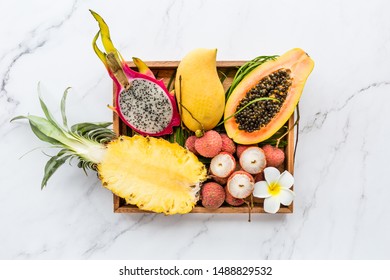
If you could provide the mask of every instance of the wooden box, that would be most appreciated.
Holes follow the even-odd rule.
[[[158,79],[163,79],[165,84],[167,85],[171,82],[179,63],[178,61],[155,61],[151,62],[146,62]],[[285,163],[285,168],[293,175],[294,163],[294,114],[286,124],[289,132],[286,136],[287,145],[285,147],[285,152],[286,156]],[[223,73],[224,78],[223,83],[225,90],[229,87],[238,68],[246,62],[244,61],[221,61],[217,63],[217,68],[220,73]],[[215,210],[206,209],[199,203],[190,213],[244,213],[248,214],[249,210],[248,206],[245,204],[241,206],[235,207],[225,204]],[[114,194],[114,212],[117,213],[147,213],[146,212],[133,205],[126,204],[124,200]],[[114,130],[118,135],[131,135],[131,130],[114,114],[113,120]],[[263,199],[259,199],[255,198],[251,209],[251,213],[265,213],[263,207]],[[293,213],[293,203],[291,205],[287,207],[282,205],[278,213]],[[133,63],[129,63],[130,67],[134,67]]]

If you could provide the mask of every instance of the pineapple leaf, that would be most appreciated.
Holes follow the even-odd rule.
[[[66,162],[67,159],[71,157],[71,155],[67,155],[63,156],[61,155],[58,155],[51,157],[49,161],[46,163],[44,171],[44,176],[42,180],[41,186],[41,190],[42,189],[46,186],[48,181],[53,174],[54,174],[56,170]]]
[[[26,116],[18,116],[12,119],[11,118],[11,122],[15,120],[24,119],[28,119],[32,130],[37,137],[41,140],[49,143],[55,145],[61,142],[60,138],[62,140],[65,136],[66,137],[61,130],[60,130],[49,121],[44,118],[36,116],[30,115]]]
[[[39,99],[42,110],[44,113],[46,117],[47,121],[48,121],[55,127],[59,130],[61,131],[63,130],[58,123],[57,123],[52,115],[48,109],[41,96],[40,90],[38,85],[38,91]]]
[[[80,123],[72,126],[71,129],[72,133],[100,143],[106,143],[112,140],[116,137],[115,133],[111,130],[106,128],[112,124],[108,122],[103,122],[105,123]]]
[[[45,142],[49,143],[53,145],[57,145],[61,143],[55,139],[48,136],[41,132],[37,126],[35,125],[30,121],[29,123],[31,128],[31,129],[36,136],[41,140]]]
[[[39,132],[47,137],[52,138],[58,141],[58,142],[65,143],[69,140],[62,130],[60,129],[51,122],[48,120],[44,118],[32,115],[31,115],[26,116],[21,118],[25,118],[29,120],[31,124],[35,126],[36,130],[34,133],[39,130]],[[44,140],[40,138],[41,140],[46,141]]]
[[[61,113],[63,122],[63,126],[67,129],[69,130],[67,122],[66,111],[66,100],[68,92],[70,88],[69,86],[65,91],[64,90],[63,96],[61,100]]]
[[[101,128],[106,128],[112,124],[111,122],[104,122],[100,123],[80,123],[76,124],[71,127],[71,131],[80,135],[83,135],[94,129]]]

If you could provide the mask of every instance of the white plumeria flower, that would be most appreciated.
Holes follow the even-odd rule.
[[[264,176],[266,181],[257,182],[254,186],[253,196],[259,198],[264,198],[264,211],[270,213],[276,213],[280,208],[280,204],[287,206],[291,204],[295,196],[294,192],[290,190],[294,183],[294,179],[292,175],[288,171],[284,171],[281,175],[279,170],[274,167],[268,167],[264,169]]]

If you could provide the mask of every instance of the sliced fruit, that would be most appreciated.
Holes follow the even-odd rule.
[[[194,154],[183,148],[176,143],[172,143],[160,138],[136,136],[131,137],[121,136],[119,139],[112,142],[107,146],[107,152],[105,156],[98,167],[99,174],[104,186],[120,197],[125,198],[127,203],[137,205],[140,209],[147,210],[159,213],[172,214],[183,214],[191,211],[198,199],[198,193],[200,189],[200,182],[206,179],[206,170],[204,166],[197,158]]]
[[[270,60],[259,66],[249,73],[236,87],[231,94],[227,101],[224,114],[226,131],[229,137],[239,144],[254,144],[268,139],[284,125],[293,113],[300,98],[306,81],[314,66],[314,61],[302,50],[297,48],[289,51],[275,60]],[[262,97],[268,97],[276,100],[259,101],[245,107],[248,103]],[[235,116],[228,119],[227,118],[236,114]]]
[[[169,93],[162,80],[156,80],[153,74],[143,61],[138,58],[133,58],[135,64],[138,68],[140,72],[133,71],[127,64],[112,43],[110,35],[109,28],[101,16],[94,12],[90,11],[98,23],[100,29],[94,38],[93,43],[93,48],[97,55],[104,64],[115,84],[115,96],[116,104],[112,108],[118,115],[125,124],[138,133],[145,136],[160,136],[173,133],[173,127],[180,125],[180,117],[177,107],[175,98]],[[102,41],[106,53],[100,50],[96,42],[100,34]]]
[[[137,205],[140,209],[169,214],[183,214],[191,211],[197,201],[201,183],[207,179],[207,170],[194,154],[176,143],[171,143],[161,138],[145,137],[138,135],[132,137],[124,136],[117,137],[108,127],[111,123],[81,123],[68,127],[67,118],[65,112],[67,89],[61,101],[61,109],[63,125],[55,120],[44,102],[40,99],[41,106],[46,118],[30,115],[16,117],[12,120],[27,119],[35,135],[43,141],[47,142],[56,148],[61,148],[57,155],[51,157],[45,167],[45,174],[42,183],[42,189],[46,185],[49,178],[62,164],[73,159],[78,159],[78,166],[84,169],[90,169],[97,170],[103,186],[110,190],[118,196],[125,199],[128,203]]]

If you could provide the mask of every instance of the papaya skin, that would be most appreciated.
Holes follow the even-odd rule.
[[[288,120],[294,112],[300,98],[307,79],[314,67],[314,61],[302,49],[294,48],[276,59],[276,60],[266,62],[256,68],[245,77],[237,86],[233,91],[226,103],[224,115],[225,119],[235,113],[237,107],[248,91],[258,83],[261,79],[282,68],[291,70],[290,76],[293,81],[288,91],[287,96],[280,110],[266,126],[253,132],[247,132],[243,130],[239,130],[235,118],[231,118],[224,122],[226,133],[235,142],[239,144],[255,144],[263,141],[269,138],[277,132]]]
[[[216,59],[217,49],[208,49],[198,48],[190,52],[183,58],[178,67],[175,82],[175,94],[183,123],[188,129],[194,132],[199,131],[207,131],[212,129],[218,124],[224,113],[225,95],[223,86],[219,78],[216,66]]]

